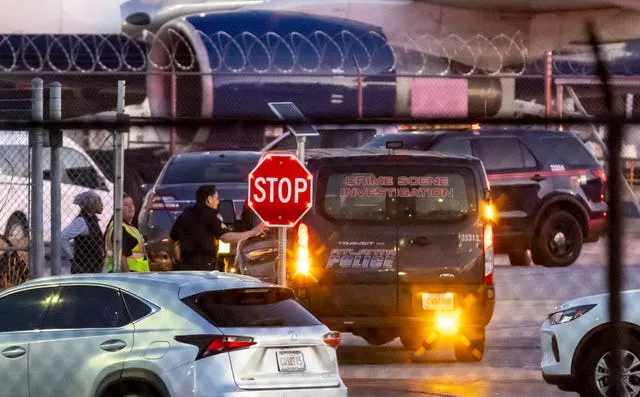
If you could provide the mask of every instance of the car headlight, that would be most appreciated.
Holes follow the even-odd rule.
[[[576,319],[580,317],[592,309],[597,305],[591,304],[587,305],[578,306],[561,310],[550,314],[548,318],[551,325],[562,324]]]

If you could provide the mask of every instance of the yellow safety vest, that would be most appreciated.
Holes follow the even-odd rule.
[[[137,228],[136,228],[123,222],[124,229],[131,235],[135,237],[138,243],[132,250],[132,255],[127,257],[127,263],[130,271],[137,272],[150,272],[149,264],[144,251],[144,238]],[[113,272],[114,263],[113,256],[113,222],[110,222],[106,235],[106,240],[105,244],[106,248],[105,269],[108,272]]]

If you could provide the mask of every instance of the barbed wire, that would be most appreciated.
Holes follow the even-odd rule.
[[[527,60],[527,46],[520,33],[490,37],[479,35],[467,38],[452,34],[442,37],[431,35],[405,36],[398,42],[392,42],[379,31],[370,31],[363,33],[343,30],[333,36],[319,30],[306,35],[295,31],[283,35],[272,31],[259,35],[246,31],[233,35],[225,31],[207,32],[169,27],[156,35],[146,31],[142,37],[132,37],[125,34],[85,35],[0,35],[0,72],[78,72],[83,73],[150,72],[208,72],[222,74],[305,74],[325,73],[351,75],[392,73],[411,75],[539,75],[544,73],[544,60]],[[554,73],[559,74],[590,75],[596,73],[590,56],[576,50],[574,58],[567,52],[553,59]],[[622,53],[617,49],[609,52],[610,62],[617,65],[616,74],[640,74],[640,56]]]

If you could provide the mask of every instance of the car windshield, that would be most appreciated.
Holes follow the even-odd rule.
[[[198,183],[220,183],[247,182],[249,173],[255,168],[260,159],[259,155],[253,156],[236,156],[197,157],[179,159],[169,165],[163,179],[163,184]]]

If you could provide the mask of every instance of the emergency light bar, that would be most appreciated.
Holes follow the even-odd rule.
[[[472,124],[405,124],[398,126],[401,131],[432,130],[480,130],[480,124],[476,123]]]

